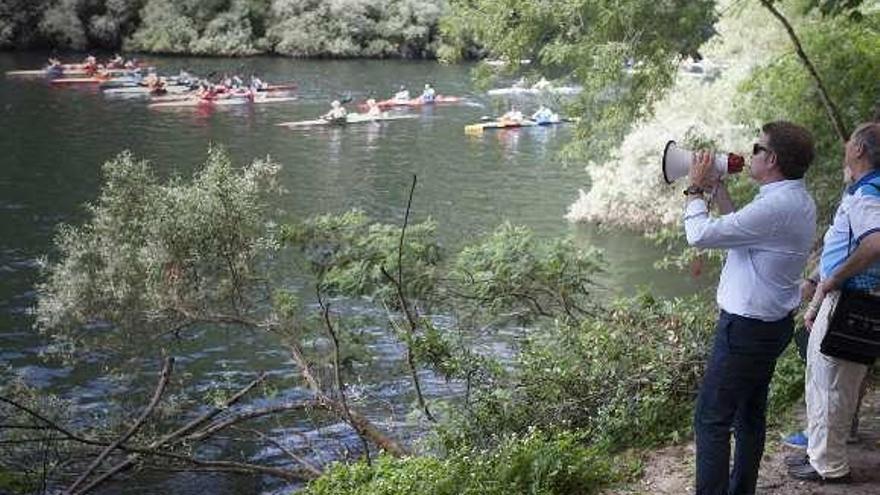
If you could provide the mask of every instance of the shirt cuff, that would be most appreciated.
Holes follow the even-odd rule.
[[[687,202],[684,214],[684,218],[686,219],[705,214],[708,214],[708,209],[705,200],[701,198],[693,200]]]

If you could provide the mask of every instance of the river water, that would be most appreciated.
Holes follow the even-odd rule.
[[[683,275],[653,271],[658,252],[650,243],[634,233],[599,231],[593,227],[569,224],[562,216],[581,188],[588,187],[582,165],[562,166],[555,155],[574,135],[565,127],[488,132],[479,137],[466,136],[462,128],[486,115],[497,115],[507,102],[491,100],[472,86],[468,65],[445,66],[429,62],[377,61],[302,61],[279,58],[155,58],[149,60],[167,74],[185,68],[198,74],[231,72],[256,73],[268,81],[297,81],[297,102],[213,109],[149,109],[141,99],[105,97],[94,87],[54,87],[41,80],[0,78],[0,365],[12,366],[28,383],[69,399],[86,414],[98,415],[108,407],[107,397],[148,395],[158,364],[154,355],[129,364],[134,380],[104,377],[100,360],[72,365],[39,358],[46,342],[31,331],[37,258],[52,255],[51,238],[60,222],[76,223],[85,219],[83,204],[95,199],[100,189],[100,165],[125,148],[151,161],[162,176],[189,175],[202,161],[211,142],[226,147],[237,164],[268,155],[283,166],[280,179],[288,191],[275,206],[296,217],[360,208],[380,220],[401,223],[412,174],[419,176],[413,207],[413,220],[436,219],[443,242],[451,248],[489,231],[505,220],[528,226],[543,238],[569,234],[581,245],[594,245],[605,250],[608,271],[603,282],[617,292],[631,292],[638,286],[649,286],[666,295],[693,292],[696,284]],[[206,331],[179,348],[178,372],[190,375],[192,387],[203,390],[245,383],[258,368],[283,376],[292,368],[284,353],[267,337]],[[404,83],[416,94],[425,81],[433,83],[439,94],[465,96],[467,104],[415,110],[416,119],[340,128],[285,129],[272,125],[282,121],[310,119],[325,111],[330,100],[350,93],[356,102],[370,95],[382,100]],[[376,338],[370,349],[378,358],[352,393],[364,396],[363,409],[384,426],[404,433],[418,430],[407,417],[412,399],[409,383],[401,369],[401,348],[380,328],[366,328]],[[245,493],[283,490],[288,487],[266,480],[224,475],[141,476],[136,483],[126,485],[126,493]],[[313,460],[327,462],[347,446],[358,447],[348,429],[332,422],[318,425],[304,419],[276,425],[271,434],[294,449],[311,442]],[[0,54],[0,71],[40,67],[44,54]],[[422,374],[430,398],[455,397],[460,391],[456,384],[447,384],[427,371]],[[282,459],[275,449],[257,446],[248,450],[248,459]],[[279,398],[294,398],[302,391],[285,382]],[[356,315],[376,311],[368,306],[348,305],[346,310]],[[487,348],[506,349],[505,342],[484,342]],[[535,102],[519,101],[526,111],[533,110]]]

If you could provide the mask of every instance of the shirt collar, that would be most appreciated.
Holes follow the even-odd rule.
[[[800,179],[789,179],[777,181],[760,186],[759,190],[759,194],[769,194],[775,191],[783,189],[794,186],[804,187],[804,179]]]
[[[855,183],[847,187],[847,194],[853,194],[862,186],[870,182],[875,178],[880,177],[880,170],[872,170],[863,176]]]

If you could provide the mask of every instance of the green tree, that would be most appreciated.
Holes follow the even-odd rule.
[[[673,82],[677,64],[684,56],[698,57],[700,46],[714,34],[715,2],[710,0],[657,2],[649,0],[608,1],[570,0],[551,2],[540,0],[451,0],[451,15],[443,22],[444,36],[450,40],[464,40],[472,38],[493,56],[507,60],[512,70],[518,69],[520,59],[532,59],[531,69],[547,76],[572,79],[585,87],[575,107],[575,112],[582,117],[579,135],[593,153],[617,143],[622,135],[635,122],[651,113],[653,106]]]
[[[148,0],[140,14],[142,22],[139,27],[126,42],[124,46],[126,50],[160,53],[189,53],[192,45],[198,40],[199,34],[193,21],[183,13],[179,4],[170,0]]]

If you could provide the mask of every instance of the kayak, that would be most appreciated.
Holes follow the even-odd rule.
[[[39,70],[18,70],[8,71],[4,74],[9,77],[48,77],[71,76],[89,76],[96,72],[83,69],[63,69],[59,71],[51,71],[44,69]],[[127,69],[107,69],[100,71],[109,74],[126,74],[131,71]]]
[[[84,84],[100,84],[107,81],[110,77],[108,76],[102,76],[89,77],[67,78],[54,79],[49,82],[54,85]]]
[[[488,91],[488,95],[495,96],[524,95],[556,94],[559,95],[574,95],[579,93],[582,91],[582,87],[578,86],[558,86],[560,87],[536,88],[513,87],[493,89]]]
[[[468,125],[464,128],[466,134],[481,134],[484,130],[501,129],[511,129],[527,127],[543,127],[561,124],[574,121],[573,119],[564,119],[540,123],[529,119],[521,121],[507,121],[503,120],[484,122]]]
[[[400,100],[390,99],[377,102],[377,104],[380,108],[405,107],[417,107],[426,105],[441,104],[455,104],[463,102],[464,98],[453,96],[443,96],[439,95],[431,102],[423,101],[420,97],[407,100]],[[365,110],[369,108],[365,102],[358,105],[360,109]]]
[[[149,87],[137,85],[139,86],[130,86],[114,87],[103,89],[102,90],[105,95],[132,95],[149,96],[153,94],[153,91]],[[170,85],[165,87],[165,92],[163,95],[171,94],[172,95],[182,96],[185,98],[189,98],[185,94],[191,91],[190,86]]]
[[[197,90],[191,90],[189,91],[182,91],[177,94],[154,96],[151,98],[151,102],[156,103],[186,100],[192,98]],[[283,84],[279,85],[271,85],[266,88],[259,90],[257,94],[271,93],[276,92],[289,92],[296,88],[296,84]]]
[[[365,114],[355,114],[347,114],[345,121],[328,120],[323,118],[311,120],[301,121],[283,122],[275,125],[290,128],[297,128],[321,126],[344,126],[352,124],[389,121],[397,120],[410,119],[416,118],[416,115],[390,115],[372,116]]]
[[[206,107],[272,103],[278,103],[294,101],[298,97],[269,97],[259,95],[255,98],[234,97],[230,98],[205,99],[189,98],[183,100],[158,102],[149,104],[150,108],[192,107]]]

